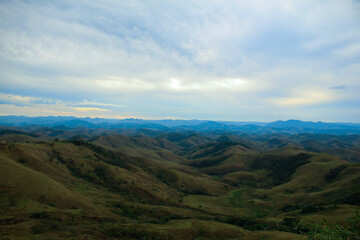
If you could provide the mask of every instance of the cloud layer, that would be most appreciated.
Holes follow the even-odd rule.
[[[359,121],[360,115],[360,8],[358,1],[342,0],[312,1],[308,0],[294,1],[275,0],[270,3],[264,0],[222,1],[99,1],[24,1],[0,1],[0,114],[47,115],[67,115],[101,117],[173,118],[227,120],[248,120],[265,121],[294,118],[308,120],[337,121]]]

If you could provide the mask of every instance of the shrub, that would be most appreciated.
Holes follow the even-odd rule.
[[[360,216],[358,212],[357,211],[355,216],[348,219],[346,225],[335,224],[335,225],[328,223],[325,218],[318,224],[316,224],[313,228],[313,230],[308,233],[309,239],[312,240],[348,240],[359,240],[360,238]]]
[[[276,185],[290,181],[293,173],[295,173],[296,169],[301,166],[309,162],[311,155],[306,153],[301,153],[296,155],[290,156],[281,156],[269,154],[263,155],[255,158],[251,166],[252,169],[257,170],[265,169],[269,171],[269,177],[274,181],[272,182]]]
[[[281,211],[285,212],[289,212],[294,211],[300,209],[300,208],[301,207],[296,204],[288,204],[284,205],[281,209]]]
[[[47,219],[49,218],[49,214],[45,212],[35,212],[36,213],[32,213],[30,216],[30,218],[43,219]]]
[[[325,177],[327,181],[331,181],[335,179],[341,171],[342,171],[347,168],[347,165],[341,165],[333,169],[330,169],[329,173],[325,176]]]

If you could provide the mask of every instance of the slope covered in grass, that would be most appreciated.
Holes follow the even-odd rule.
[[[359,203],[360,165],[347,162],[329,154],[309,152],[300,147],[289,145],[264,152],[240,144],[240,137],[207,138],[194,134],[167,134],[152,136],[101,136],[92,139],[88,142],[81,140],[28,143],[1,143],[0,148],[0,184],[1,206],[0,231],[3,238],[26,239],[30,236],[39,239],[233,239],[301,239],[323,216],[331,222],[344,222],[360,208]]]

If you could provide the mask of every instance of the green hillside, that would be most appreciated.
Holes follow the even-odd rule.
[[[4,142],[0,144],[0,236],[4,239],[303,239],[310,234],[314,225],[325,218],[331,223],[340,223],[346,226],[348,217],[353,217],[360,208],[360,164],[349,163],[337,157],[328,154],[308,152],[301,148],[292,145],[262,153],[233,142],[212,143],[209,139],[195,143],[199,136],[168,135],[164,138],[143,136],[131,137],[118,135],[97,137],[87,142],[83,140],[35,142]],[[190,148],[184,148],[184,141],[190,142],[189,137],[193,141]]]

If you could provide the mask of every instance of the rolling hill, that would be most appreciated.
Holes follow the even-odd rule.
[[[49,136],[60,129],[46,128],[24,130],[16,129],[7,130],[1,135],[0,152],[0,237],[6,239],[225,239],[305,239],[313,230],[313,226],[325,218],[330,223],[338,223],[347,229],[347,218],[352,217],[360,210],[360,165],[319,150],[328,149],[335,151],[358,151],[359,138],[355,135],[340,136],[336,135],[301,134],[297,135],[275,134],[253,135],[224,132],[212,133],[184,131],[150,131],[151,135],[143,134],[120,135],[116,129],[115,134],[98,129],[80,128],[63,129],[59,139]],[[76,132],[84,137],[75,138],[68,132]],[[142,133],[150,132],[146,129],[133,132]]]

